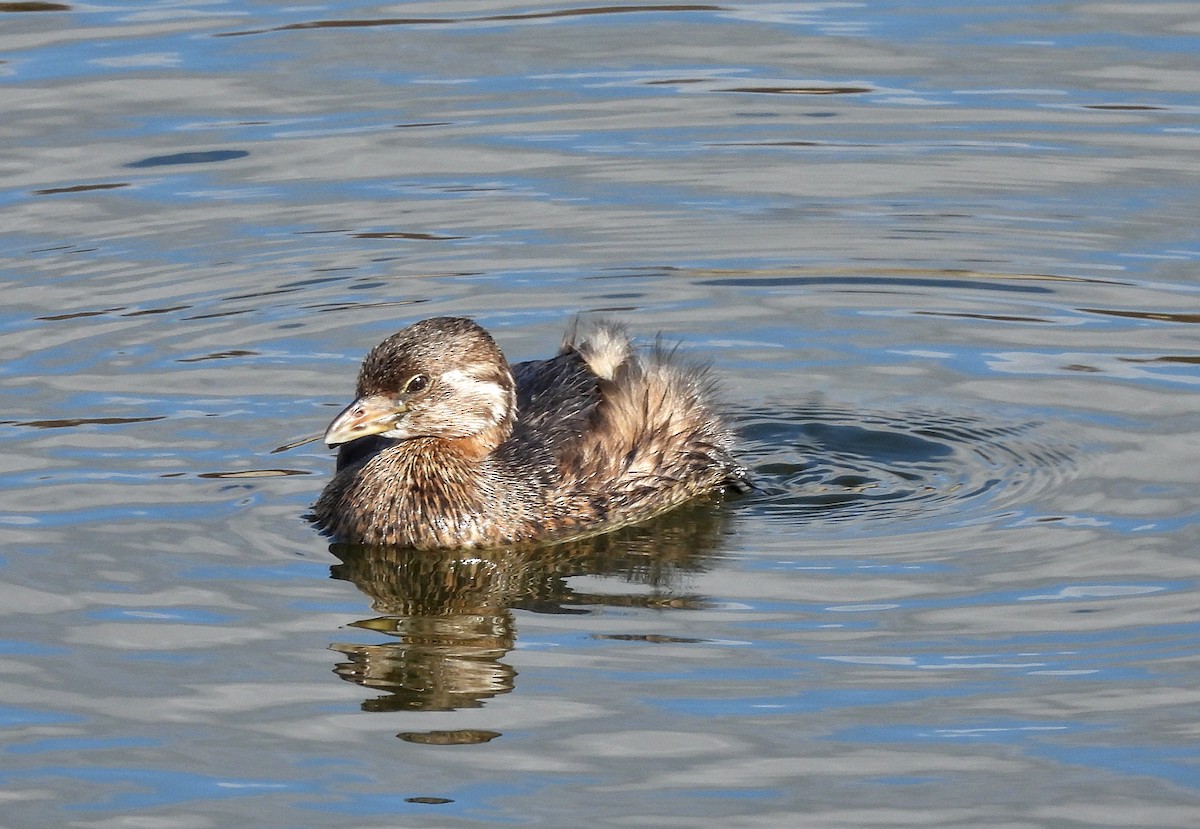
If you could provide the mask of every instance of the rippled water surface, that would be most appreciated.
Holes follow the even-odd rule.
[[[1200,826],[1200,230],[1200,5],[1193,3],[775,3],[589,6],[492,2],[0,3],[0,436],[0,723],[0,824],[16,827],[904,827]],[[349,398],[361,354],[401,325],[431,314],[468,314],[488,326],[514,361],[548,354],[577,312],[616,315],[650,341],[658,332],[714,366],[758,490],[599,538],[546,550],[407,555],[331,545],[302,519],[333,467],[318,444],[271,450],[322,428]]]

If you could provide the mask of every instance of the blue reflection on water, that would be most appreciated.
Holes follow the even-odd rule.
[[[62,646],[51,645],[32,641],[10,640],[0,640],[0,654],[7,655],[26,655],[51,656],[68,652],[69,649]],[[6,565],[0,562],[0,568]]]
[[[144,809],[170,804],[178,804],[196,800],[216,800],[311,790],[311,786],[294,782],[236,779],[185,772],[143,768],[81,768],[74,766],[48,766],[44,768],[11,772],[0,775],[0,779],[7,778],[11,784],[26,778],[41,779],[59,777],[74,781],[78,784],[104,785],[109,795],[90,802],[63,804],[63,808],[74,811],[121,809]],[[124,784],[142,790],[138,792],[121,792],[116,789]]]
[[[163,740],[132,736],[128,737],[104,738],[75,737],[65,738],[43,738],[7,745],[3,750],[7,753],[20,755],[59,752],[76,752],[128,748],[141,748],[159,746],[163,744]]]
[[[1200,790],[1200,774],[1196,766],[1196,752],[1193,746],[1166,746],[1159,744],[1130,744],[1124,735],[1091,745],[1077,745],[1046,741],[1036,741],[1029,749],[1030,755],[1051,759],[1059,763],[1095,769],[1124,777],[1141,776],[1156,778],[1193,790]]]
[[[239,159],[251,155],[247,150],[209,150],[178,153],[170,155],[149,157],[125,164],[129,168],[145,168],[167,166],[212,163]]]
[[[85,617],[98,621],[145,622],[156,625],[165,624],[221,624],[240,621],[243,617],[202,608],[165,607],[161,608],[140,607],[136,608],[111,608],[89,611]]]
[[[994,719],[944,725],[924,725],[898,724],[875,726],[858,726],[840,730],[830,735],[831,739],[843,742],[856,742],[876,744],[906,744],[912,742],[947,741],[1013,743],[1025,743],[1047,736],[1056,736],[1066,733],[1094,733],[1103,730],[1095,726],[1086,726],[1071,720],[1056,722]]]
[[[34,711],[29,709],[6,706],[0,706],[0,726],[9,727],[37,726],[54,724],[77,723],[86,719],[81,716],[62,713],[53,713],[45,711]]]
[[[1200,776],[1195,769],[1195,751],[1185,746],[1139,745],[1117,744],[1115,734],[1119,725],[1085,725],[1076,720],[1045,721],[996,719],[932,725],[895,724],[857,727],[839,730],[828,738],[835,741],[870,745],[893,744],[906,745],[947,742],[1004,744],[1018,746],[1031,756],[1051,759],[1059,763],[1083,767],[1121,776],[1140,775],[1156,777],[1193,789],[1200,789]],[[1092,740],[1091,744],[1079,744],[1081,739]]]
[[[925,690],[873,689],[858,687],[847,687],[834,690],[822,689],[800,689],[793,695],[771,695],[755,696],[747,694],[729,698],[700,698],[690,697],[678,699],[660,697],[641,699],[643,704],[688,717],[718,717],[741,716],[767,717],[800,713],[812,713],[852,708],[889,706],[906,704],[930,699],[968,696],[986,691],[994,686],[982,683],[975,685],[960,683],[949,689],[940,689],[935,693]],[[801,678],[797,677],[797,686],[802,684]]]

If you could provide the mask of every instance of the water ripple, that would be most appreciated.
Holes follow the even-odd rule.
[[[1073,467],[1071,446],[1045,435],[1037,422],[995,422],[974,414],[910,411],[890,413],[865,411],[814,404],[785,413],[760,411],[749,413],[740,421],[747,458],[763,496],[755,505],[770,514],[784,514],[804,521],[833,523],[926,518],[962,525],[993,519],[1061,481]]]

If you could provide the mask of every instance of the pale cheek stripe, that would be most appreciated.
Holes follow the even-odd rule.
[[[496,382],[483,380],[465,371],[456,369],[444,373],[441,379],[462,392],[466,396],[480,400],[489,408],[493,421],[500,422],[511,407],[510,394]]]

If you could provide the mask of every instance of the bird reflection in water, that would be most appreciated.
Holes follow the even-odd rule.
[[[334,643],[331,648],[347,657],[334,668],[340,677],[384,694],[364,701],[364,711],[444,711],[482,706],[487,699],[514,690],[516,671],[503,660],[518,636],[512,609],[555,614],[586,613],[591,606],[694,608],[703,606],[704,598],[683,592],[688,574],[703,571],[727,532],[728,508],[705,499],[642,524],[600,536],[552,546],[466,550],[425,551],[343,544],[331,544],[330,551],[342,562],[330,568],[332,577],[352,582],[371,599],[378,616],[352,625],[393,639],[381,644]],[[636,595],[576,592],[567,584],[568,578],[581,575],[616,577],[649,589]]]

